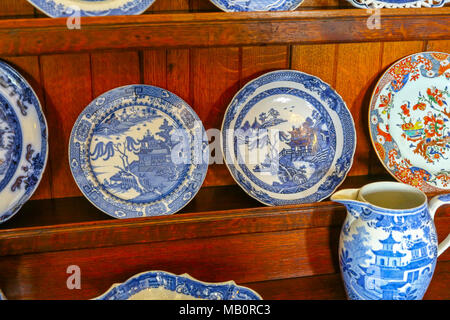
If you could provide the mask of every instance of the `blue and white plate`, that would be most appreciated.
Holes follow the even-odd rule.
[[[189,105],[173,93],[157,87],[146,85],[130,85],[108,91],[91,102],[82,112],[75,123],[71,134],[69,148],[69,159],[73,177],[83,193],[96,207],[115,218],[130,218],[173,214],[185,206],[194,196],[201,187],[207,172],[209,152],[206,133],[199,118]]]
[[[348,0],[352,5],[356,7],[365,9],[372,8],[410,8],[431,7],[443,7],[448,0]]]
[[[236,285],[234,281],[218,283],[208,283],[197,280],[187,274],[177,275],[162,271],[151,271],[136,275],[121,284],[115,284],[105,293],[93,300],[262,300],[259,294],[248,288]]]
[[[139,15],[152,5],[155,0],[27,0],[34,6],[49,16],[54,18],[61,17],[92,16],[102,16],[125,15]]]
[[[353,119],[342,98],[327,84],[318,78],[298,71],[282,70],[268,73],[246,84],[233,98],[226,112],[222,126],[222,147],[226,164],[237,183],[250,195],[266,205],[284,205],[317,202],[329,196],[341,184],[352,164],[356,143],[356,137]]]
[[[288,11],[295,10],[299,6],[300,6],[303,0],[210,0],[212,3],[222,10],[228,12],[239,12],[262,11]]]
[[[33,194],[39,183],[46,165],[48,151],[47,132],[47,125],[37,96],[29,84],[19,73],[6,63],[0,61],[0,224],[12,217]]]
[[[7,300],[5,296],[1,290],[0,291],[0,300]]]

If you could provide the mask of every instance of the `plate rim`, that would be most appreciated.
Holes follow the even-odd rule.
[[[152,218],[158,216],[165,216],[172,215],[180,211],[192,201],[198,193],[202,187],[206,178],[207,173],[209,168],[209,163],[202,163],[207,166],[203,173],[202,177],[199,181],[199,186],[196,191],[192,193],[192,197],[179,208],[175,211],[171,213],[167,213],[155,215],[150,215],[130,217],[119,217],[112,214],[108,212],[103,209],[91,199],[86,194],[82,188],[79,185],[76,178],[72,168],[70,155],[71,148],[75,127],[78,122],[79,118],[84,111],[95,101],[102,96],[110,92],[118,89],[122,89],[128,87],[143,86],[156,88],[161,90],[166,91],[175,96],[179,99],[187,106],[196,114],[199,121],[204,132],[206,131],[201,120],[198,116],[194,109],[183,99],[171,91],[165,89],[157,86],[145,84],[130,84],[113,88],[104,92],[93,99],[89,103],[80,113],[74,123],[72,127],[68,145],[68,161],[71,173],[74,180],[78,188],[86,199],[99,210],[111,217],[117,219],[123,220],[130,219],[139,219]],[[209,154],[209,144],[202,151],[203,153],[206,152]]]
[[[110,286],[105,292],[91,299],[92,300],[104,300],[105,296],[113,290],[119,286],[127,284],[133,280],[142,276],[146,276],[148,277],[157,274],[161,273],[165,275],[170,276],[177,278],[182,278],[187,279],[202,285],[209,286],[213,286],[228,285],[233,286],[238,289],[244,289],[255,295],[259,300],[263,299],[261,295],[254,290],[248,287],[239,285],[233,280],[218,282],[210,282],[202,281],[192,276],[188,273],[179,274],[175,274],[167,271],[159,270],[149,270],[151,271],[146,271],[138,273],[128,278],[124,281],[120,283],[115,283]]]
[[[221,10],[225,12],[264,12],[271,12],[267,10],[261,11],[263,10],[253,11],[236,11],[230,10],[221,6],[217,3],[216,4],[216,0],[209,0],[210,2],[211,3]],[[288,10],[285,9],[281,10],[271,10],[274,11],[291,11],[295,10],[300,6],[302,5],[305,0],[297,0],[300,2],[292,8]]]
[[[41,141],[45,139],[45,144],[41,146],[41,152],[43,147],[45,147],[45,153],[43,166],[36,183],[30,190],[28,193],[24,193],[16,202],[12,202],[8,210],[12,211],[6,218],[2,219],[1,218],[9,211],[1,212],[0,213],[0,224],[4,223],[9,220],[18,213],[24,204],[31,198],[38,188],[42,180],[47,167],[48,162],[49,148],[49,133],[47,120],[38,95],[30,84],[20,72],[14,67],[9,63],[2,59],[0,59],[0,69],[4,68],[20,79],[26,87],[30,90],[32,94],[35,98],[37,105],[33,106],[35,109],[38,117],[39,123],[44,125],[44,128],[41,127],[38,131],[41,136]],[[43,128],[45,131],[45,137],[42,137],[42,132]],[[22,123],[21,125],[21,131],[22,129]]]
[[[72,17],[72,13],[58,14],[58,12],[64,12],[69,8],[67,5],[61,4],[64,6],[63,9],[57,10],[45,10],[42,4],[50,3],[54,5],[57,5],[54,0],[27,0],[28,2],[43,13],[52,18]],[[121,14],[114,14],[117,15],[139,15],[146,11],[151,5],[153,5],[156,0],[127,0],[130,2],[138,1],[138,5],[144,6],[138,10],[133,10],[129,13],[118,8],[110,9],[113,10],[119,10]],[[111,16],[110,14],[100,15],[94,13],[96,12],[104,12],[102,11],[88,11],[81,9],[80,14],[81,17],[102,16]]]
[[[352,152],[352,156],[347,170],[345,170],[345,173],[342,179],[330,193],[326,196],[320,197],[315,201],[319,202],[325,199],[331,195],[345,180],[347,176],[353,165],[357,144],[357,136],[355,124],[353,117],[350,110],[341,95],[329,84],[318,77],[308,73],[302,71],[290,69],[279,69],[277,70],[271,71],[264,73],[257,77],[249,81],[238,90],[231,100],[226,109],[223,117],[221,129],[221,152],[224,157],[224,161],[232,177],[239,186],[250,196],[261,203],[268,206],[278,206],[277,204],[269,203],[264,201],[247,191],[247,188],[240,182],[238,180],[233,173],[233,171],[230,167],[227,160],[224,148],[224,144],[223,133],[226,116],[231,107],[232,103],[236,98],[246,87],[246,86],[259,79],[268,75],[277,73],[288,72],[303,74],[319,80],[330,88],[341,100],[348,111],[352,125],[352,131],[354,138],[354,143]],[[304,204],[304,202],[300,202],[296,203],[286,204],[287,205],[293,205]],[[274,199],[273,197],[270,198]]]
[[[439,51],[423,51],[411,54],[410,54],[396,60],[392,63],[389,66],[378,79],[373,89],[369,103],[368,118],[367,117],[368,122],[368,126],[369,136],[372,146],[374,152],[386,171],[398,182],[403,183],[411,185],[402,181],[389,169],[381,158],[375,146],[375,141],[372,135],[371,126],[371,115],[374,94],[380,83],[389,70],[400,62],[410,57],[415,56],[421,54],[430,53],[447,54],[450,58],[450,53],[447,53]],[[431,186],[428,184],[426,185],[430,186],[431,191],[426,192],[436,192],[449,191],[450,187],[447,189],[438,188]]]
[[[428,7],[443,7],[448,0],[441,0],[438,4],[434,4],[435,0],[411,0],[405,3],[390,3],[385,1],[379,0],[362,0],[361,3],[355,0],[348,0],[353,6],[358,8],[365,9],[369,9],[373,8],[377,9],[384,8],[406,8],[407,6],[413,8],[418,8],[425,7],[424,4],[428,4]]]

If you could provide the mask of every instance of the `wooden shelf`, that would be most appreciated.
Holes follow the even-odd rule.
[[[408,40],[427,40],[440,39],[448,37],[450,21],[450,7],[442,8],[398,9],[383,9],[379,20],[381,24],[379,29],[370,29],[367,23],[373,12],[359,9],[319,10],[285,12],[199,13],[162,14],[134,16],[90,17],[81,19],[81,30],[68,30],[66,18],[17,19],[0,21],[0,56],[31,55],[116,49],[166,48],[193,47],[244,46],[259,45],[358,42]]]
[[[341,6],[338,0],[327,1],[328,8],[320,1],[312,0],[304,5],[309,9],[290,12],[224,13],[212,8],[208,0],[165,0],[150,9],[148,14],[137,16],[81,18],[81,29],[68,30],[65,19],[52,19],[44,17],[25,1],[2,0],[0,7],[0,56],[19,70],[27,79],[39,96],[48,122],[50,142],[49,160],[43,180],[33,198],[10,220],[0,225],[0,287],[10,299],[89,299],[103,293],[114,283],[121,282],[138,273],[150,270],[164,270],[177,274],[188,273],[201,280],[215,282],[232,280],[255,289],[266,299],[346,299],[339,272],[337,250],[340,229],[346,213],[343,206],[327,200],[318,203],[280,207],[266,207],[250,197],[235,184],[225,165],[211,165],[203,187],[189,205],[175,215],[120,220],[110,217],[97,209],[80,193],[71,176],[67,156],[67,144],[73,124],[80,112],[93,98],[112,88],[132,83],[143,83],[163,87],[175,93],[192,105],[207,129],[219,127],[226,107],[237,90],[248,81],[268,71],[291,68],[315,75],[327,82],[342,96],[355,120],[358,143],[352,169],[340,188],[359,187],[372,181],[391,180],[373,152],[367,130],[367,104],[377,79],[389,64],[406,55],[423,50],[449,51],[450,45],[450,8],[381,9],[380,29],[370,29],[367,24],[376,12],[357,9],[333,9]],[[424,299],[450,299],[450,249],[439,257],[435,275]],[[440,209],[435,218],[440,242],[450,231],[450,207]],[[82,290],[67,290],[67,270],[69,265],[78,265],[82,271]]]
[[[339,276],[337,249],[340,231],[346,212],[343,206],[327,200],[319,203],[279,207],[263,207],[237,186],[203,188],[191,203],[179,213],[169,216],[118,220],[111,218],[98,210],[83,197],[61,199],[29,201],[12,220],[0,226],[0,285],[10,298],[67,299],[89,299],[105,291],[113,282],[122,281],[139,272],[158,269],[182,274],[186,272],[197,278],[214,282],[224,281],[232,279],[238,283],[247,284],[270,299],[345,299]],[[66,290],[65,281],[67,275],[64,270],[70,265],[78,265],[83,271],[83,288],[79,291]],[[440,241],[450,230],[450,210],[440,210],[436,218],[437,229]],[[374,181],[390,180],[387,176],[373,177],[348,177],[340,188],[355,187]],[[439,259],[439,270],[436,281],[449,279],[450,274],[449,263],[450,253],[445,253]],[[430,296],[446,296],[447,290],[435,290]],[[24,289],[14,286],[18,283],[33,283]],[[315,288],[308,298],[306,290]],[[17,267],[22,271],[16,275]]]

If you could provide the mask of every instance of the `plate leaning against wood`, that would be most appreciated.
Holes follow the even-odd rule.
[[[356,143],[356,134],[352,116],[341,97],[327,84],[317,77],[297,71],[289,70],[281,70],[267,73],[248,83],[235,95],[226,111],[222,126],[222,149],[225,161],[234,179],[248,194],[266,205],[282,205],[317,202],[329,196],[343,181],[352,164]]]
[[[222,10],[228,12],[239,12],[262,11],[288,11],[295,10],[299,6],[300,6],[303,0],[210,0],[212,3]]]
[[[365,9],[374,8],[374,9],[381,8],[409,8],[432,7],[441,7],[445,5],[449,0],[348,0],[352,5],[356,7]]]
[[[0,223],[10,219],[32,195],[40,183],[46,164],[48,155],[47,124],[37,96],[26,80],[14,69],[9,65],[0,61]]]
[[[450,61],[450,54],[438,52],[423,52],[408,56],[396,62],[383,74],[373,92],[370,104],[369,117],[369,124],[371,140],[378,157],[388,172],[399,181],[416,187],[426,192],[440,192],[450,190]]]
[[[208,167],[209,148],[205,130],[198,116],[187,103],[173,93],[157,87],[146,85],[131,85],[109,90],[90,103],[82,112],[75,123],[71,134],[69,146],[69,162],[74,179],[82,192],[94,205],[109,215],[116,218],[132,218],[173,214],[185,206],[196,194],[204,181]]]
[[[137,15],[142,13],[153,4],[155,0],[27,0],[34,6],[49,16],[54,18],[61,17],[90,16],[128,15]]]

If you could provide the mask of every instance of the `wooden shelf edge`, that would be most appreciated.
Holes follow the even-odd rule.
[[[279,207],[266,207],[194,213],[177,214],[170,216],[98,221],[39,227],[34,227],[0,230],[0,256],[68,250],[114,246],[144,243],[214,237],[251,233],[274,232],[288,231],[307,228],[336,227],[341,224],[345,216],[345,210],[342,205],[327,201],[320,203]]]
[[[223,12],[205,13],[162,14],[134,16],[97,17],[81,18],[80,29],[69,30],[67,26],[67,19],[59,18],[0,20],[0,56],[34,55],[104,50],[158,48],[240,46],[290,44],[386,41],[419,40],[450,39],[450,7],[440,8],[398,9],[380,9],[380,28],[369,28],[368,22],[374,13],[369,10],[351,9],[317,10],[278,12],[227,13]]]

